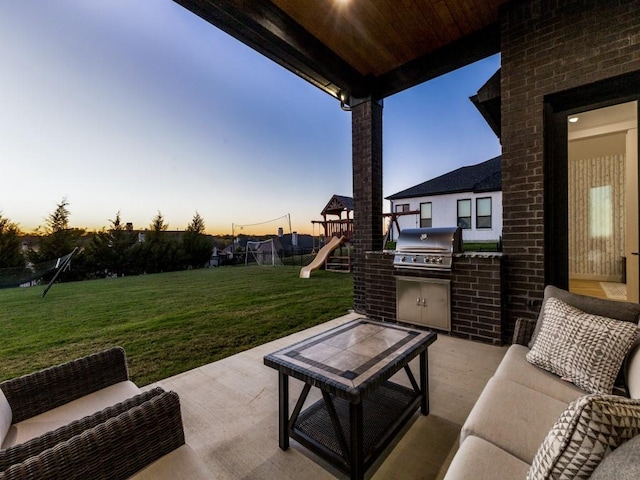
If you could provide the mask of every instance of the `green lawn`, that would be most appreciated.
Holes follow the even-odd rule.
[[[237,266],[101,280],[57,284],[41,299],[43,287],[0,290],[0,381],[117,345],[126,349],[132,380],[141,386],[219,359],[342,315],[353,307],[353,275],[318,271],[308,279],[298,278],[300,267],[251,267]]]

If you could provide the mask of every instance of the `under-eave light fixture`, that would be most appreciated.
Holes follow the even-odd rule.
[[[568,120],[570,123],[577,123],[579,119],[579,117],[575,116],[571,117],[569,117]]]
[[[351,107],[347,103],[347,99],[348,99],[347,95],[343,92],[342,91],[339,95],[340,105],[341,109],[345,111],[351,111]]]

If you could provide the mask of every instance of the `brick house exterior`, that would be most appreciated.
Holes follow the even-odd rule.
[[[516,317],[534,318],[539,311],[544,286],[549,283],[568,288],[568,276],[563,265],[566,261],[566,204],[562,201],[568,187],[553,154],[566,132],[554,117],[554,112],[614,103],[640,97],[640,12],[640,1],[602,0],[521,0],[507,3],[501,8],[501,109],[503,224],[502,338],[508,342]],[[354,142],[354,197],[356,213],[363,205],[379,204],[367,193],[381,178],[358,158]],[[356,266],[354,278],[354,303],[357,311],[367,312],[364,272]],[[361,252],[379,248],[369,235],[377,229],[357,213],[364,225],[355,223],[356,239],[363,231],[371,240],[363,243],[355,264],[365,260]],[[354,140],[360,127],[354,111]]]
[[[545,283],[561,284],[569,280],[554,271],[556,260],[562,257],[561,241],[567,229],[552,210],[556,200],[562,196],[563,185],[554,182],[551,158],[554,139],[550,137],[552,118],[549,112],[579,106],[571,103],[574,97],[577,102],[614,101],[617,95],[627,96],[635,87],[640,94],[640,85],[624,74],[637,74],[640,70],[640,2],[609,0],[532,0],[511,2],[503,8],[501,18],[501,99],[501,130],[503,169],[503,251],[507,260],[505,297],[507,309],[503,324],[510,330],[516,317],[535,317],[539,308]]]
[[[503,342],[509,342],[515,320],[520,317],[535,318],[539,312],[543,290],[546,283],[568,288],[566,178],[566,165],[556,151],[566,149],[566,113],[640,99],[640,9],[640,1],[600,0],[523,0],[506,3],[501,10],[501,39],[500,128],[502,148],[503,246],[501,290],[502,316],[500,329]],[[381,316],[393,311],[392,298],[382,302],[368,298],[365,311]],[[478,339],[486,334],[478,335],[477,331],[467,336]],[[378,268],[379,262],[375,256],[372,273]],[[369,288],[369,297],[376,294]]]

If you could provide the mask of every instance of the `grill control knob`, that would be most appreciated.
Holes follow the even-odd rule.
[[[437,263],[441,264],[443,263],[443,259],[444,258],[440,257],[437,259]]]
[[[412,261],[413,263],[417,262],[417,257],[413,256],[415,257],[412,257]]]

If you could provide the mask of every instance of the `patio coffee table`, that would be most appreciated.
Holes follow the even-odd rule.
[[[264,364],[279,371],[279,447],[284,450],[289,449],[289,436],[355,479],[362,479],[366,470],[370,467],[419,407],[423,415],[429,414],[428,369],[427,348],[438,338],[436,333],[360,318],[287,347],[264,357]],[[289,375],[306,383],[290,418],[289,416]],[[408,388],[390,381],[390,377],[403,368],[413,388]],[[306,399],[312,386],[320,389],[323,398],[303,410]],[[414,377],[408,363],[419,354],[419,385]]]

